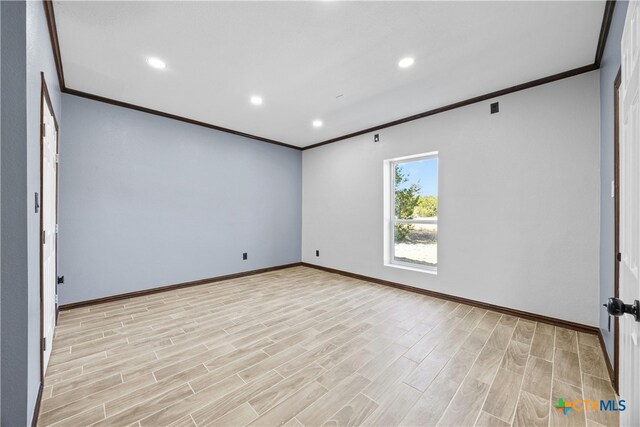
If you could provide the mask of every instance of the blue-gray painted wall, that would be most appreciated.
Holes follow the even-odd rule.
[[[2,156],[2,230],[2,280],[3,284],[2,335],[3,344],[2,363],[2,425],[30,425],[40,385],[40,273],[39,266],[40,218],[34,207],[34,194],[40,191],[40,134],[41,72],[45,73],[54,110],[60,119],[60,93],[44,10],[42,2],[2,2],[2,72],[3,133]]]
[[[301,260],[301,152],[140,112],[65,94],[62,101],[63,116],[59,177],[60,181],[60,201],[59,272],[65,276],[65,284],[59,287],[60,304],[64,304],[150,288],[296,262]],[[248,261],[242,261],[242,252],[248,252]]]
[[[40,218],[34,207],[34,194],[40,191],[40,134],[41,72],[45,73],[54,110],[60,119],[60,93],[44,10],[42,2],[2,2],[3,13],[2,62],[3,79],[2,92],[3,113],[2,200],[2,280],[3,284],[2,337],[3,342],[2,365],[4,374],[2,378],[2,425],[18,425],[31,423],[40,384],[40,273],[39,266]]]
[[[601,194],[600,211],[600,301],[605,302],[614,292],[614,200],[611,196],[611,183],[614,177],[614,81],[620,66],[620,45],[627,7],[627,2],[619,0],[616,4],[612,21],[601,64],[600,75],[600,130],[601,134],[600,161]],[[605,342],[609,356],[613,363],[613,320],[611,332],[607,329],[608,317],[605,308],[600,305],[600,326]]]
[[[40,380],[40,340],[41,334],[40,315],[40,215],[35,213],[33,196],[35,192],[40,192],[40,119],[41,97],[41,72],[44,74],[53,109],[59,124],[62,122],[61,94],[43,4],[39,1],[26,1],[27,37],[27,70],[26,74],[27,106],[27,198],[28,268],[28,351],[28,414],[30,422],[36,402]],[[49,343],[54,337],[47,337]]]
[[[27,198],[26,89],[26,8],[24,2],[0,2],[2,24],[1,49],[1,158],[1,226],[2,230],[0,275],[2,283],[1,336],[2,345],[1,364],[1,426],[26,426],[28,421],[27,395],[28,317],[27,216]]]

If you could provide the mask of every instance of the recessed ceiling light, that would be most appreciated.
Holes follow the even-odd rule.
[[[159,69],[165,69],[166,67],[166,63],[160,59],[155,57],[151,57],[147,59],[147,61],[148,65],[154,68]]]
[[[257,105],[261,105],[263,102],[263,98],[259,96],[251,96],[250,101],[252,104]]]
[[[313,127],[314,127],[318,128],[323,126],[323,122],[320,120],[314,120],[312,123]]]
[[[404,57],[406,58],[402,58],[398,63],[398,66],[401,68],[407,68],[413,65],[415,61],[414,62],[414,58],[410,57]]]

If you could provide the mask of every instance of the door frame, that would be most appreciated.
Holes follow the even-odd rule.
[[[41,382],[43,382],[45,369],[44,364],[44,328],[44,271],[43,266],[44,262],[43,243],[44,222],[43,211],[43,204],[44,200],[43,195],[44,186],[43,171],[44,163],[43,159],[44,155],[44,134],[43,130],[44,110],[45,101],[51,113],[54,121],[56,132],[56,154],[59,150],[59,128],[56,116],[53,107],[43,71],[41,74],[41,92],[40,115],[40,176],[39,215],[40,219],[39,236],[39,246],[40,290],[40,372]],[[54,232],[55,240],[55,276],[57,279],[58,243],[58,234]],[[55,209],[57,222],[58,218],[58,166],[56,166],[56,204]],[[56,325],[57,321],[58,306],[56,303]],[[55,295],[57,295],[57,283]],[[52,338],[49,345],[52,345]]]
[[[620,169],[619,124],[619,90],[621,83],[621,69],[620,67],[614,81],[614,91],[613,95],[614,99],[614,297],[619,298],[619,293],[620,267],[619,263],[620,243]],[[614,375],[612,381],[615,392],[619,394],[619,318],[614,316],[614,367],[613,365]]]

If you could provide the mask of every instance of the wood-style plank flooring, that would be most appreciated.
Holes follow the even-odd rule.
[[[619,425],[615,412],[560,412],[553,407],[558,399],[615,399],[597,337],[476,308],[303,267],[294,268],[61,312],[46,378],[38,423],[42,426],[162,426],[245,425],[268,426],[419,425],[476,426]]]

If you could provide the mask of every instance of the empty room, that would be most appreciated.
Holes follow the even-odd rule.
[[[640,1],[22,1],[0,1],[1,100],[0,201],[1,427],[163,426],[640,426]]]

